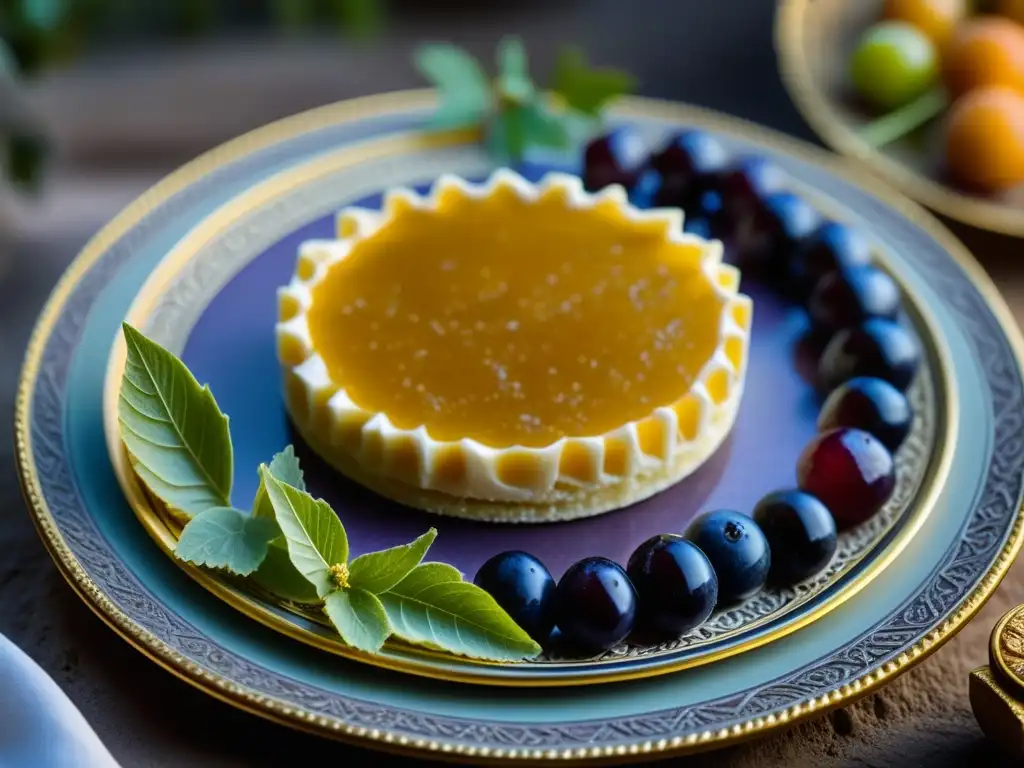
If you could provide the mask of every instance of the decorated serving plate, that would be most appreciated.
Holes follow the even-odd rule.
[[[1024,235],[1024,142],[1018,130],[1024,115],[1021,62],[1024,58],[1024,23],[1019,4],[997,0],[985,3],[902,0],[859,2],[848,0],[787,0],[779,4],[776,20],[776,44],[783,81],[798,109],[824,142],[839,152],[863,162],[892,185],[940,214],[981,228],[1018,237]]]
[[[321,733],[395,749],[497,759],[608,759],[711,747],[782,726],[872,690],[952,636],[992,592],[1019,546],[1020,452],[1014,441],[1021,390],[1018,338],[997,293],[961,246],[919,208],[813,149],[746,124],[685,107],[631,98],[609,113],[611,140],[513,163],[495,162],[472,130],[431,130],[432,94],[416,91],[339,104],[276,123],[201,157],[140,199],[91,242],[54,293],[30,347],[18,410],[19,460],[30,508],[59,566],[86,601],[132,644],[195,685],[250,711]],[[722,217],[689,224],[659,191],[652,202],[621,159],[624,135],[670,179],[669,149],[706,141],[756,181],[751,164],[770,164],[784,181],[754,225],[730,230]],[[831,288],[778,279],[778,256],[799,249],[807,277],[822,256],[847,260]],[[864,249],[836,247],[836,233],[856,233]]]

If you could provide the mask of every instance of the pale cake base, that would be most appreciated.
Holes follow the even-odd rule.
[[[346,477],[379,495],[405,506],[440,515],[496,523],[545,523],[571,521],[599,515],[638,503],[676,484],[697,470],[716,452],[730,432],[739,409],[740,390],[733,392],[734,403],[720,411],[721,418],[708,424],[703,436],[688,450],[678,452],[671,462],[653,471],[600,487],[575,490],[555,490],[543,498],[528,502],[491,501],[453,496],[442,492],[420,488],[366,471],[353,456],[324,446],[307,425],[303,424],[289,411],[290,421],[303,440],[317,455]]]

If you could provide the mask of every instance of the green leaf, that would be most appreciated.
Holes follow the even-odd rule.
[[[273,477],[267,466],[261,466],[261,477],[274,510],[277,522],[286,540],[289,557],[296,568],[316,589],[319,596],[324,597],[336,588],[330,570],[331,566],[344,565],[348,557],[348,545],[346,533],[339,518],[325,501],[313,498],[306,492],[282,483]]]
[[[252,517],[271,521],[278,535],[271,541],[265,560],[251,577],[253,581],[278,596],[296,603],[320,603],[315,587],[293,566],[288,553],[287,541],[280,531],[274,511],[260,473],[260,481],[252,509]],[[302,491],[306,490],[303,473],[293,447],[290,445],[274,456],[268,468],[271,475],[282,483]]]
[[[324,609],[345,643],[359,650],[371,653],[378,652],[391,633],[388,617],[379,598],[363,589],[353,588],[333,592],[326,596]]]
[[[590,69],[582,52],[575,48],[566,48],[560,55],[556,66],[554,90],[563,97],[570,107],[591,116],[597,116],[609,101],[630,91],[635,87],[635,79],[627,73],[610,69]]]
[[[9,44],[4,40],[0,38],[0,80],[9,80],[16,79],[18,75],[18,65],[17,60]]]
[[[533,144],[551,147],[562,148],[567,146],[569,141],[569,132],[566,126],[559,117],[550,113],[541,104],[531,104],[523,109],[523,130],[526,146]]]
[[[515,37],[507,37],[500,41],[497,52],[497,62],[499,74],[498,81],[498,87],[502,100],[508,102],[519,105],[524,105],[532,99],[534,92],[534,86],[529,76],[527,58],[525,48],[521,40]]]
[[[23,15],[26,22],[36,28],[49,31],[57,27],[63,18],[67,9],[63,0],[22,0]]]
[[[294,32],[311,24],[316,16],[314,3],[309,0],[270,0],[270,12],[278,24],[290,32]]]
[[[380,594],[392,588],[401,581],[420,563],[436,537],[436,529],[432,528],[411,543],[372,553],[363,554],[353,560],[349,565],[349,580],[352,586],[361,588],[373,594]]]
[[[175,554],[179,559],[201,566],[224,569],[242,576],[248,575],[257,569],[267,554],[270,541],[279,535],[279,529],[273,520],[252,517],[240,510],[227,507],[215,507],[198,514],[184,528],[175,549]]]
[[[382,0],[330,0],[330,8],[333,18],[342,30],[356,36],[369,36],[379,31],[383,24],[386,13],[386,9]]]
[[[6,167],[9,178],[14,185],[29,193],[35,193],[39,191],[44,168],[50,154],[50,147],[46,137],[36,134],[16,132],[8,136],[6,142]]]
[[[216,5],[208,0],[178,0],[175,21],[176,31],[186,37],[196,37],[209,30],[217,20],[217,10]]]
[[[422,563],[390,591],[379,595],[396,635],[410,642],[440,648],[452,653],[478,658],[500,661],[514,661],[533,657],[540,653],[540,646],[530,638],[486,592],[472,584],[463,581],[460,573],[451,566],[441,563]]]
[[[321,600],[313,584],[302,575],[291,562],[286,544],[279,546],[272,542],[263,561],[258,568],[249,578],[254,582],[278,597],[298,604],[319,604]],[[284,541],[282,536],[277,541]]]
[[[526,144],[523,107],[509,106],[491,120],[485,141],[488,152],[496,161],[516,163],[521,160],[525,152]]]
[[[282,483],[302,491],[306,490],[303,473],[292,445],[288,445],[285,449],[274,456],[268,468],[271,475]],[[253,516],[274,519],[275,515],[273,507],[266,495],[266,489],[261,477],[252,508]]]
[[[414,56],[417,69],[439,90],[440,106],[430,122],[433,128],[454,128],[471,126],[480,123],[492,105],[491,85],[485,73],[477,61],[463,49],[448,44],[430,44],[420,48]]]
[[[134,468],[143,481],[156,496],[169,506],[190,515],[196,515],[213,507],[229,507],[233,472],[233,455],[227,417],[222,413],[208,387],[201,387],[184,364],[173,355],[129,325],[124,323],[123,329],[127,347],[127,358],[120,391],[119,416],[122,439],[135,461]]]

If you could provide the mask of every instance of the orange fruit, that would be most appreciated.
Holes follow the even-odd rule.
[[[959,26],[944,50],[944,81],[953,96],[959,96],[975,88],[996,85],[1004,85],[1024,94],[1024,26],[1009,19],[995,16],[984,16],[970,20]]]
[[[957,100],[949,110],[946,143],[946,158],[948,170],[962,183],[970,187],[988,191],[999,191],[1024,183],[1024,94],[1005,86],[990,86],[971,91]]]
[[[910,23],[931,39],[936,46],[942,47],[951,36],[957,24],[968,15],[967,0],[887,0],[883,12],[884,19]]]

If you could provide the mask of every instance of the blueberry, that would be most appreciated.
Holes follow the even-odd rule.
[[[595,653],[610,649],[625,639],[633,629],[637,611],[637,594],[625,571],[616,563],[604,557],[590,557],[577,562],[569,568],[559,581],[556,592],[556,622],[565,641],[570,645],[582,650]]]
[[[905,394],[888,382],[878,378],[860,377],[848,381],[833,391],[826,400],[819,415],[818,428],[822,432],[841,427],[852,427],[870,433],[892,452],[896,451],[906,438],[912,426],[913,411]]]
[[[749,225],[738,237],[737,244],[743,262],[762,271],[765,277],[778,281],[788,276],[789,261],[796,247],[817,225],[819,217],[817,211],[801,197],[789,192],[774,192],[765,196],[757,208]]]
[[[718,140],[702,130],[685,130],[671,137],[664,147],[651,158],[651,166],[658,170],[664,179],[667,193],[672,199],[669,203],[685,210],[704,192],[716,186],[728,160],[728,155]]]
[[[771,562],[771,555],[767,541],[759,526],[749,517],[730,510],[719,510],[706,513],[695,519],[687,529],[684,536],[702,550],[714,567],[719,581],[719,604],[731,603],[746,599],[757,593],[765,583]]]
[[[759,156],[748,156],[740,159],[724,173],[720,186],[725,212],[733,229],[743,228],[758,205],[766,195],[782,190],[786,183],[786,175],[779,167],[767,159]]]
[[[696,202],[692,209],[696,214],[710,219],[714,219],[720,217],[723,211],[723,202],[721,193],[714,190],[707,190],[697,197]]]
[[[665,200],[664,181],[660,173],[653,169],[647,169],[640,176],[635,184],[629,192],[629,202],[635,207],[641,209],[647,209],[672,205]]]
[[[707,557],[695,544],[676,534],[663,534],[649,539],[639,546],[630,557],[627,567],[627,572],[638,594],[639,604],[637,623],[640,627],[658,637],[674,638],[703,623],[714,609],[718,595],[718,581],[715,571]]]
[[[773,554],[769,578],[775,584],[782,586],[791,585],[807,579],[822,570],[830,561],[837,548],[837,526],[827,507],[813,495],[797,490],[789,490],[771,493],[762,498],[754,508],[753,517],[763,531]]]
[[[712,224],[708,219],[700,217],[689,217],[684,220],[684,232],[706,239],[712,239],[714,236]]]
[[[920,362],[920,352],[918,343],[908,330],[896,321],[879,318],[872,318],[856,326],[844,329],[835,334],[822,353],[818,367],[818,385],[821,392],[828,393],[847,381],[859,377],[881,378],[904,392],[913,380]]]
[[[843,328],[856,325],[872,317],[896,319],[900,309],[900,291],[894,280],[882,270],[872,266],[860,266],[835,271],[822,278],[813,291],[808,302],[808,311],[814,331],[825,339]]]
[[[583,179],[585,188],[590,191],[596,191],[613,184],[620,184],[628,190],[633,188],[647,165],[647,157],[644,145],[638,134],[631,128],[623,127],[590,142],[585,149],[584,156]]]
[[[539,643],[544,644],[554,627],[554,599],[556,587],[555,581],[545,566],[534,556],[522,551],[507,551],[494,556],[482,565],[473,580],[476,585],[490,594],[518,625]]]
[[[799,244],[790,262],[790,275],[798,292],[803,296],[809,295],[821,279],[833,271],[855,267],[869,266],[871,262],[871,251],[870,244],[857,229],[834,221],[826,221]]]

